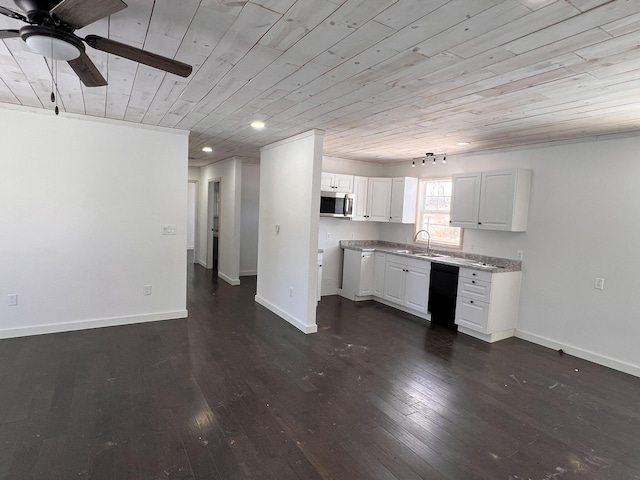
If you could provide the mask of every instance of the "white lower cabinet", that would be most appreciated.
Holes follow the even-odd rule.
[[[373,294],[374,251],[359,251],[346,249],[344,252],[343,277],[342,295],[355,301],[357,297],[365,297]]]
[[[375,252],[374,257],[373,289],[373,295],[379,297],[383,297],[384,295],[385,270],[386,264],[386,254],[381,252]]]
[[[430,262],[421,260],[416,260],[394,255],[387,255],[384,282],[384,299],[424,314],[428,313],[428,298],[430,275]]]
[[[488,342],[492,342],[513,336],[517,321],[521,278],[521,272],[509,272],[493,273],[466,268],[460,268],[459,275],[456,306],[455,322],[458,326],[458,331],[479,338]]]
[[[377,297],[385,303],[389,303],[408,312],[427,318],[430,275],[430,261],[414,259],[378,252],[359,251],[344,249],[343,284],[339,294],[344,297],[355,301],[366,300]]]

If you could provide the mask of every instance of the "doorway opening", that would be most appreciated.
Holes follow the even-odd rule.
[[[217,273],[220,263],[220,244],[219,242],[221,221],[220,223],[221,211],[221,183],[220,179],[214,179],[209,181],[208,186],[208,212],[207,245],[207,262],[206,260],[207,269],[212,269]]]

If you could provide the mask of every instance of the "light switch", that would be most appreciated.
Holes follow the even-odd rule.
[[[177,233],[177,226],[174,224],[166,224],[162,226],[162,235],[176,235]]]

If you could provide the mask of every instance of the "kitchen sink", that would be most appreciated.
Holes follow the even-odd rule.
[[[422,253],[418,253],[413,255],[426,258],[450,258],[450,256],[441,254],[432,254]]]
[[[403,249],[397,249],[392,251],[394,252],[392,253],[398,253],[409,254],[413,252],[411,250]]]

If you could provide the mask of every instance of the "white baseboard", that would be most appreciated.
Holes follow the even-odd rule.
[[[159,313],[95,319],[51,324],[46,324],[23,327],[0,329],[0,339],[55,333],[79,330],[125,325],[157,321],[185,318],[189,315],[187,310],[178,310],[180,311],[159,312]]]
[[[556,350],[561,349],[566,353],[592,362],[601,365],[630,374],[635,376],[640,377],[640,367],[635,365],[631,364],[589,351],[583,349],[572,345],[564,344],[548,338],[520,330],[516,330],[515,335],[516,337]]]
[[[198,259],[196,263],[197,263],[206,269],[207,267],[206,262],[200,259]]]
[[[316,333],[317,331],[317,325],[308,325],[270,302],[259,296],[255,294],[255,301],[271,311],[285,320],[292,325],[300,330],[305,334]]]
[[[249,270],[245,271],[241,271],[239,274],[240,277],[245,276],[256,276],[257,274],[257,270]]]
[[[224,274],[225,273],[218,272],[218,277],[220,278],[231,285],[235,286],[240,285],[240,280],[239,278],[235,279],[233,279]]]

